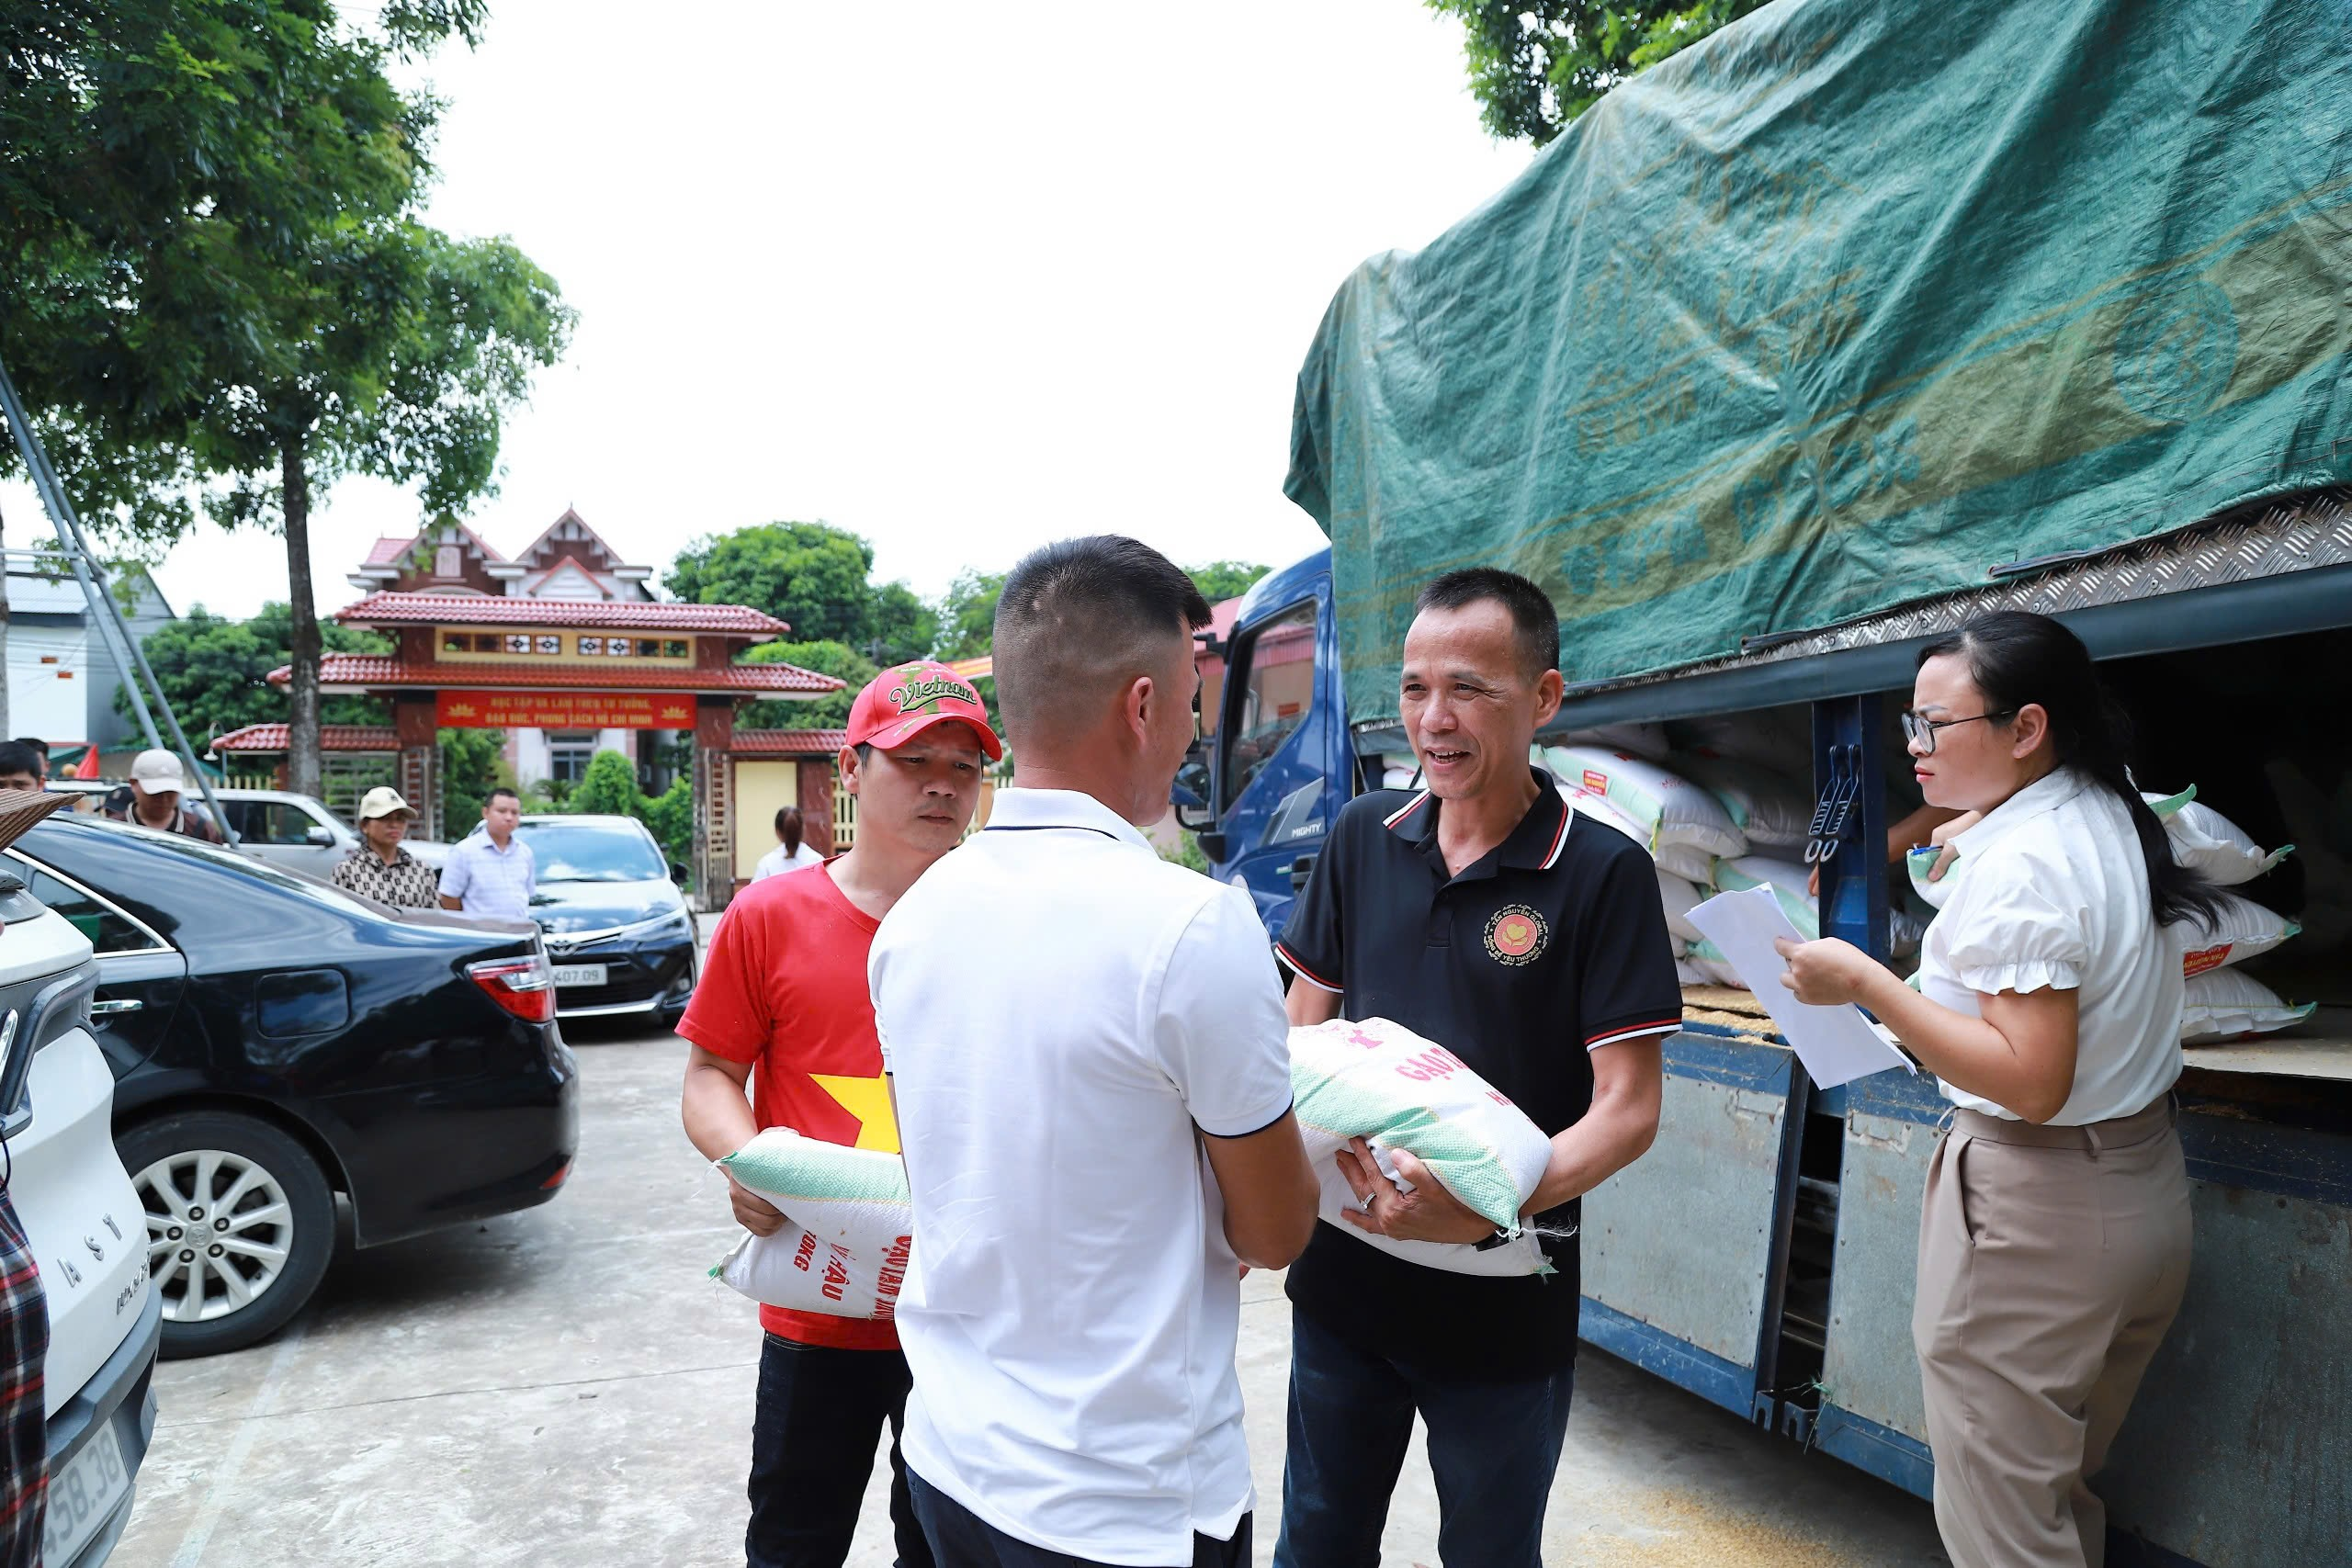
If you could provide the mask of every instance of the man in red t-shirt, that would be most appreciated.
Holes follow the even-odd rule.
[[[714,1161],[735,1152],[763,1128],[780,1126],[836,1144],[898,1153],[899,1144],[866,979],[869,945],[882,918],[927,867],[957,845],[977,807],[983,766],[1002,753],[976,690],[944,666],[922,660],[883,671],[856,698],[839,763],[842,786],[860,802],[854,848],[800,875],[758,880],[734,899],[715,932],[700,982],[677,1032],[692,1043],[683,1090],[683,1122],[696,1149]],[[900,1568],[931,1568],[933,1560],[911,1512],[897,1442],[910,1378],[891,1324],[761,1307],[764,1337],[754,1425],[746,1551],[748,1568],[841,1568],[846,1558],[884,1422],[893,1432],[891,1507]],[[774,1234],[784,1216],[729,1179],[734,1217],[754,1235]]]

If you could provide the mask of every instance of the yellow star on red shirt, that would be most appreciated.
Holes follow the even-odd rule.
[[[887,1077],[856,1077],[829,1075],[810,1075],[812,1081],[861,1123],[854,1148],[897,1154],[902,1150],[890,1099]]]

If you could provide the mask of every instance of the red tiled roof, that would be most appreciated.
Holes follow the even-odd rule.
[[[322,725],[322,750],[334,752],[390,752],[399,750],[396,728],[390,726]],[[289,725],[283,723],[261,723],[249,725],[213,739],[210,749],[215,751],[261,752],[282,752],[288,750]]]
[[[402,564],[406,556],[416,545],[423,532],[401,537],[379,536],[362,568]],[[458,530],[481,554],[486,561],[502,562],[505,558],[468,525],[458,525]]]
[[[782,756],[832,757],[849,743],[846,729],[736,729],[733,734],[732,754],[736,756]]]
[[[678,690],[752,694],[824,694],[843,688],[844,681],[783,662],[735,664],[713,669],[635,664],[614,670],[589,661],[573,664],[499,660],[406,662],[396,656],[329,653],[322,660],[322,684],[330,687],[420,687],[435,689],[537,689],[589,687],[620,690]],[[291,679],[291,665],[276,668],[267,678],[272,684],[286,685]]]
[[[365,626],[450,624],[550,626],[775,636],[790,631],[787,624],[747,606],[645,601],[595,602],[384,592],[376,593],[335,614],[339,623]]]

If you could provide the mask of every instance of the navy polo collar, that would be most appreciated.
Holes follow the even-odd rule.
[[[1516,869],[1544,871],[1556,865],[1572,822],[1571,811],[1554,777],[1543,768],[1530,766],[1540,793],[1498,851],[1481,859],[1480,865],[1489,861]],[[1425,788],[1385,819],[1386,827],[1402,838],[1436,852],[1436,826],[1442,803]]]

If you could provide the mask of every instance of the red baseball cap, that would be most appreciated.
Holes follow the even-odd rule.
[[[985,753],[992,761],[1002,757],[1002,744],[988,722],[987,711],[975,687],[943,663],[918,660],[882,671],[860,692],[850,712],[847,733],[849,745],[871,744],[888,751],[898,749],[921,732],[944,720],[968,725]]]

